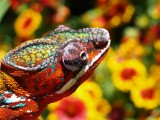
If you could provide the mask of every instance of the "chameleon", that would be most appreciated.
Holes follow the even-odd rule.
[[[87,79],[102,60],[106,54],[109,48],[111,42],[109,33],[106,29],[102,28],[84,28],[75,30],[63,25],[59,25],[56,29],[45,36],[41,38],[27,41],[21,44],[8,52],[1,62],[0,69],[0,120],[32,120],[36,119],[43,111],[48,104],[54,102],[58,101],[70,95]]]

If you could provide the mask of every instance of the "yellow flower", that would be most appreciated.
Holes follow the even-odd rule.
[[[157,86],[158,84],[160,88],[160,65],[157,65],[155,64],[151,66],[150,71],[150,76],[157,81]]]
[[[135,10],[134,6],[130,5],[129,4],[126,8],[126,9],[122,17],[122,21],[125,23],[129,22],[130,21]]]
[[[107,64],[107,66],[111,71],[112,72],[113,72],[119,69],[121,62],[123,61],[112,48],[110,49],[109,50],[107,56],[107,58],[103,60],[100,64],[104,62],[104,64]]]
[[[2,60],[6,53],[5,51],[1,50],[0,51],[0,64]]]
[[[129,91],[134,85],[135,81],[140,81],[144,79],[145,79],[146,73],[146,69],[145,67],[139,60],[135,59],[128,59],[130,60],[126,60],[122,62],[121,63],[118,69],[112,73],[112,79],[114,84],[119,90],[124,91]]]
[[[23,37],[27,37],[31,36],[34,32],[39,26],[42,20],[42,17],[40,13],[35,11],[31,9],[28,9],[26,10],[20,14],[20,15],[16,20],[14,26],[16,32],[18,36]]]
[[[98,98],[102,98],[102,91],[98,85],[99,84],[94,83],[96,82],[91,81],[91,79],[88,80],[81,85],[78,89],[73,95],[78,97],[82,97],[82,100],[84,98],[83,94],[80,93],[84,93],[82,92],[86,93],[87,97],[88,95],[89,97],[94,99],[95,100],[100,99]]]
[[[154,48],[158,51],[160,51],[160,38],[158,41],[157,39],[154,43]]]
[[[60,101],[49,105],[48,108],[51,112],[47,118],[47,120],[69,120],[97,120],[97,116],[99,119],[100,120],[106,120],[106,115],[110,112],[111,108],[109,104],[102,96],[102,92],[98,85],[95,83],[90,81],[89,83],[88,81],[81,85],[76,92],[70,96]]]
[[[87,81],[83,83],[79,88],[73,95],[77,97],[82,99],[82,100],[86,101],[86,105],[88,109],[87,116],[87,120],[97,120],[98,117],[99,119],[100,120],[106,120],[106,115],[111,111],[111,107],[108,102],[108,101],[103,98],[102,91],[99,87],[98,84],[95,83],[91,81]]]
[[[117,51],[119,56],[123,58],[133,58],[134,57],[138,58],[143,56],[144,54],[144,50],[143,46],[139,44],[138,40],[134,38],[128,38],[130,39],[126,38],[124,39],[126,39],[125,42],[122,42],[119,47],[118,51]]]
[[[147,79],[149,80],[144,80],[140,81],[132,88],[131,93],[131,98],[135,105],[135,106],[139,108],[152,109],[156,108],[159,105],[160,101],[160,89],[156,86],[157,82],[152,78]]]

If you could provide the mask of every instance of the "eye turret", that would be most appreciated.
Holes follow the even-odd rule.
[[[71,43],[70,43],[63,49],[62,58],[63,63],[66,68],[72,71],[77,71],[81,69],[86,65],[88,60],[88,56],[87,51],[83,44],[79,42],[73,42]]]

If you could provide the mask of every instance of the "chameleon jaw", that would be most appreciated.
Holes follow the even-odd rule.
[[[76,77],[69,80],[61,89],[56,92],[58,94],[62,94],[72,87],[75,83],[76,85],[77,80],[85,73],[86,73],[93,64],[106,52],[110,45],[111,41],[110,39],[107,39],[108,43],[106,46],[106,47],[103,48],[100,53],[93,58],[91,62],[86,65],[76,76]]]

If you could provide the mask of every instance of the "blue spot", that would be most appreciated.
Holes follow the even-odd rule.
[[[4,95],[5,94],[0,94],[0,98],[2,98]]]
[[[26,106],[26,104],[22,103],[20,103],[14,106],[12,106],[12,109],[20,108]]]
[[[55,73],[54,72],[55,66],[50,66],[52,70],[52,73],[51,74]]]

